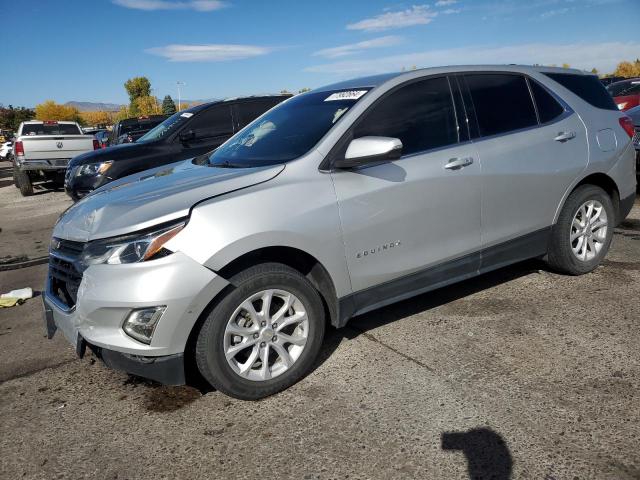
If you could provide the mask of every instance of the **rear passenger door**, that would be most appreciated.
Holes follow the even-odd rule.
[[[203,111],[197,113],[193,119],[186,125],[181,134],[188,133],[192,135],[192,137],[182,141],[179,134],[175,141],[182,143],[183,148],[176,160],[194,157],[208,152],[216,148],[233,135],[233,127],[231,111],[231,107],[227,102],[210,107]]]
[[[360,311],[366,306],[399,298],[449,279],[469,274],[478,268],[478,257],[469,254],[480,249],[480,168],[473,147],[466,136],[466,129],[459,129],[453,97],[447,76],[417,80],[398,87],[380,99],[357,120],[346,139],[374,136],[399,138],[403,144],[402,156],[399,160],[348,170],[339,170],[332,173],[342,225],[346,257],[356,301],[355,309]]]
[[[475,73],[458,77],[461,84],[465,85],[465,104],[472,120],[477,119],[472,136],[482,164],[482,225],[483,247],[490,249],[483,254],[483,268],[546,253],[548,228],[552,225],[556,210],[565,192],[588,161],[586,131],[580,119],[565,103],[537,81],[515,73]]]

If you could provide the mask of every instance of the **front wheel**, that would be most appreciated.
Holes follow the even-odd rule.
[[[198,368],[205,379],[217,389],[233,397],[248,400],[263,398],[285,389],[297,382],[310,371],[318,355],[324,335],[325,323],[324,308],[319,294],[305,276],[285,265],[274,263],[264,263],[250,268],[232,277],[229,282],[235,287],[213,308],[204,322],[198,335],[195,352]]]
[[[548,261],[551,267],[561,272],[573,275],[580,275],[593,271],[601,262],[609,250],[613,235],[613,229],[616,223],[615,212],[610,196],[601,188],[593,185],[583,185],[570,194],[553,229],[549,248]]]

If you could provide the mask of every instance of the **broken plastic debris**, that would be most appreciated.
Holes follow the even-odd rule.
[[[0,295],[0,307],[11,307],[23,303],[25,300],[33,297],[33,290],[29,287],[20,289],[14,290],[4,294]]]

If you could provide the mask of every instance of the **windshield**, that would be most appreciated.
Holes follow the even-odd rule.
[[[136,143],[141,143],[158,140],[175,131],[180,126],[185,123],[188,119],[194,115],[192,112],[177,112],[150,130],[136,141]],[[138,130],[140,127],[138,124]]]
[[[613,84],[607,87],[607,89],[612,97],[628,95],[640,93],[640,80],[635,80],[630,82],[623,82],[620,84]]]
[[[221,146],[210,155],[208,163],[212,166],[237,167],[251,167],[269,165],[287,162],[299,157],[308,152],[357,101],[367,93],[368,89],[328,91],[300,95],[292,98],[279,105],[248,125],[242,132]]]

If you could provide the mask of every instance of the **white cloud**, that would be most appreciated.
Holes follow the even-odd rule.
[[[447,15],[452,14],[456,14],[461,12],[461,9],[450,9],[452,8],[444,10],[440,13]]]
[[[439,0],[434,4],[438,7],[449,6],[453,5],[457,3],[457,0]]]
[[[437,12],[431,11],[427,5],[415,5],[410,8],[405,10],[394,12],[389,12],[370,18],[365,19],[355,23],[347,25],[347,29],[351,30],[374,31],[381,31],[391,29],[402,28],[417,25],[424,25],[429,23],[437,16]]]
[[[114,4],[128,8],[147,11],[162,10],[171,10],[190,9],[203,12],[217,10],[226,6],[225,3],[219,0],[197,0],[181,1],[159,0],[111,0]]]
[[[367,49],[387,47],[397,45],[403,41],[402,37],[390,35],[376,38],[369,40],[356,43],[323,49],[316,52],[312,55],[327,57],[325,58],[336,58],[355,54]]]
[[[173,44],[162,47],[157,47],[144,50],[148,53],[164,57],[173,62],[213,62],[244,59],[264,55],[273,51],[273,48],[260,46],[248,45],[225,44],[187,45]]]
[[[540,16],[543,19],[552,17],[565,14],[569,12],[571,10],[568,8],[562,8],[558,9],[553,9],[542,13]]]
[[[345,77],[393,71],[398,71],[403,67],[415,65],[422,67],[445,65],[476,64],[558,64],[568,63],[574,68],[589,70],[594,67],[603,72],[613,71],[618,63],[625,58],[635,58],[640,50],[640,42],[604,42],[606,43],[553,44],[541,43],[499,47],[476,46],[450,49],[434,50],[382,57],[375,59],[342,61],[307,67],[305,71],[319,73],[334,74]]]

